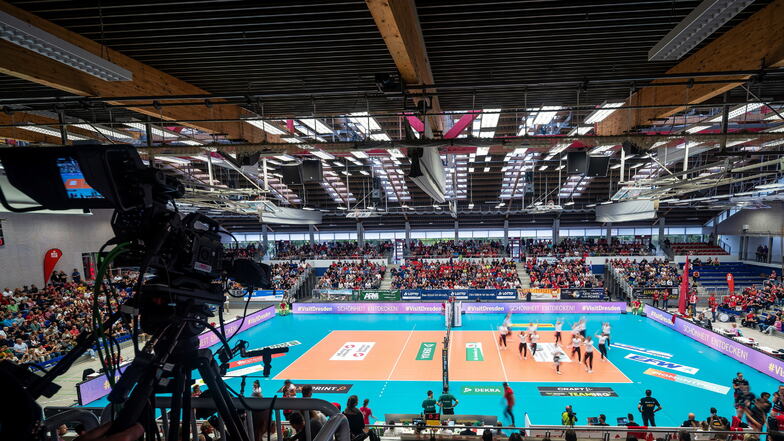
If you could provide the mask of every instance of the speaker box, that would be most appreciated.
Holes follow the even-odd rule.
[[[322,164],[321,160],[303,160],[301,166],[301,175],[303,183],[307,183],[314,182],[318,183],[323,181]]]
[[[566,172],[569,174],[585,174],[587,170],[587,153],[583,151],[584,152],[569,152],[567,155],[567,163]]]
[[[282,182],[287,185],[300,185],[303,183],[302,168],[298,165],[283,165],[280,169],[282,176]]]
[[[610,157],[606,156],[589,156],[586,176],[591,177],[605,177],[607,176],[610,159]]]

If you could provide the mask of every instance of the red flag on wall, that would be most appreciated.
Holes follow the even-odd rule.
[[[734,292],[735,285],[734,287],[734,277],[732,273],[727,273],[726,278],[730,294]]]
[[[50,249],[45,253],[43,265],[44,273],[44,286],[47,284],[54,269],[57,263],[62,256],[62,250],[54,248]]]
[[[680,288],[679,303],[678,309],[680,314],[685,314],[686,310],[687,299],[689,287],[689,279],[690,263],[687,255],[683,270],[681,284]]]

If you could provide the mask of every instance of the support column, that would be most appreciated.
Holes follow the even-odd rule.
[[[745,258],[746,236],[740,236],[739,250],[739,254],[738,256],[740,260],[744,260]]]
[[[455,220],[454,225],[454,238],[456,242],[458,239],[459,224],[457,220]]]
[[[552,236],[553,244],[555,245],[559,243],[560,236],[559,232],[560,226],[560,220],[559,218],[555,218],[553,219],[552,230]]]
[[[309,242],[311,246],[315,245],[315,226],[311,224],[308,225]]]
[[[359,247],[364,247],[364,227],[362,223],[363,222],[357,222],[356,227],[357,236],[357,240]]]
[[[767,255],[765,259],[765,263],[772,263],[772,255],[773,243],[774,237],[769,235],[768,239],[767,250]]]
[[[658,248],[663,251],[665,236],[666,229],[665,226],[666,222],[664,216],[657,221],[658,225]]]
[[[268,228],[266,224],[262,224],[262,246],[264,251],[263,256],[268,257],[269,242],[268,239]]]
[[[509,221],[505,219],[503,229],[504,229],[503,244],[505,250],[508,246],[509,242]]]
[[[612,237],[612,223],[606,223],[606,239],[608,243],[611,241]]]
[[[406,249],[410,248],[411,242],[411,229],[410,224],[409,222],[405,222],[405,247]]]

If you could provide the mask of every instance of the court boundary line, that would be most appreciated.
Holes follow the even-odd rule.
[[[500,352],[500,346],[497,340],[496,341],[495,331],[491,324],[491,328],[489,332],[491,332],[492,338],[495,344],[504,376],[505,382],[509,383],[508,376],[507,371],[506,371],[502,356]],[[508,346],[507,344],[507,348],[508,350]]]
[[[414,331],[416,327],[415,323],[414,326],[410,331],[408,336],[394,364],[391,369],[387,378],[385,381],[387,382],[391,381],[392,376],[398,365],[401,358],[404,353],[406,348],[409,343]]]
[[[288,366],[278,373],[276,376],[272,377],[273,380],[278,379],[282,378],[278,378],[283,372],[291,366],[297,361],[304,356],[310,351],[319,345],[325,339],[329,336],[336,331],[331,330],[303,353],[298,357],[291,361]]]

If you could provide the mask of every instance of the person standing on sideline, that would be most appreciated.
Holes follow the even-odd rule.
[[[434,394],[431,390],[427,390],[427,397],[421,404],[424,414],[434,414],[438,413],[437,408],[437,402],[434,398]]]
[[[663,309],[664,311],[668,311],[669,303],[668,305],[670,295],[670,291],[669,289],[665,289],[662,295]]]
[[[454,407],[458,405],[459,401],[455,397],[449,393],[448,387],[444,387],[443,393],[439,398],[437,403],[439,407],[441,407],[442,412],[441,413],[445,415],[454,415]]]
[[[363,406],[359,408],[359,410],[362,414],[364,419],[364,424],[369,426],[370,422],[370,418],[374,418],[372,419],[377,420],[379,419],[372,414],[372,410],[368,407],[369,401],[369,399],[364,399],[363,402]]]
[[[698,299],[696,290],[692,290],[690,294],[689,301],[689,307],[691,314],[689,314],[693,317],[696,316],[696,312],[697,304]]]
[[[640,411],[642,417],[643,425],[646,426],[656,427],[654,414],[662,409],[662,407],[656,398],[652,397],[652,391],[649,389],[645,391],[645,397],[641,398],[638,404],[638,411]]]
[[[576,413],[573,412],[571,405],[567,405],[564,411],[561,415],[562,424],[565,426],[574,426],[578,419]]]
[[[652,306],[658,308],[659,304],[659,294],[657,290],[654,290],[652,296]]]
[[[709,307],[711,311],[712,318],[712,322],[716,322],[717,315],[717,311],[718,303],[713,293],[711,293],[711,294],[708,301],[709,303]]]
[[[515,427],[515,420],[513,412],[513,408],[515,403],[515,399],[513,390],[510,387],[507,382],[503,382],[502,384],[504,391],[504,398],[506,401],[506,406],[504,412],[504,416],[507,416],[511,421],[511,425]]]

